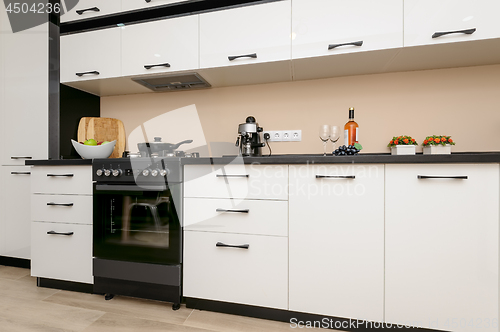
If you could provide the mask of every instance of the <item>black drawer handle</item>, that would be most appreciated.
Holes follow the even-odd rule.
[[[11,159],[32,159],[32,157],[26,156],[12,156]]]
[[[163,64],[148,65],[144,65],[144,68],[149,70],[150,69],[154,67],[171,67],[169,63],[165,63]]]
[[[49,202],[48,201],[47,206],[64,206],[69,207],[74,206],[74,203],[59,203]]]
[[[69,232],[63,233],[52,231],[48,231],[47,234],[50,235],[59,235],[70,236],[74,234],[74,232]]]
[[[76,12],[78,15],[82,15],[84,12],[89,11],[99,12],[101,10],[97,7],[91,7],[93,8],[89,8],[80,10],[76,10]]]
[[[445,35],[458,33],[469,34],[473,34],[476,30],[476,28],[471,28],[473,29],[458,30],[454,31],[440,32],[435,32],[432,36],[432,38],[437,38]]]
[[[75,175],[73,174],[47,174],[47,177],[72,177]]]
[[[228,56],[229,61],[232,61],[238,58],[248,57],[249,58],[257,58],[257,54],[255,53],[251,54],[244,55],[232,56]]]
[[[11,175],[31,175],[31,172],[11,172]]]
[[[316,178],[336,179],[355,179],[355,175],[316,175]]]
[[[217,242],[216,245],[216,247],[225,247],[236,248],[245,249],[249,249],[249,244],[237,245],[231,245],[220,242]]]
[[[244,177],[249,178],[249,174],[239,175],[235,175],[221,174],[217,174],[216,177],[221,177],[225,178],[234,177]]]
[[[468,179],[468,176],[433,176],[421,175],[417,175],[417,178],[420,179]]]
[[[328,46],[328,50],[330,50],[338,47],[351,45],[354,46],[361,46],[363,45],[363,41],[357,41],[355,42],[346,43],[336,44],[331,44]]]
[[[243,213],[249,213],[249,209],[226,209],[218,208],[217,207],[216,212],[226,212]]]
[[[90,74],[94,75],[98,75],[101,74],[97,71],[90,71],[88,72],[84,72],[76,73],[77,76],[82,77],[84,75]]]

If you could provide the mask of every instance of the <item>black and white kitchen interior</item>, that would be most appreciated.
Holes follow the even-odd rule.
[[[159,330],[236,331],[323,328],[343,331],[409,329],[462,332],[499,331],[500,301],[500,41],[499,1],[492,0],[94,0],[6,1],[0,7],[0,246],[0,331],[109,331],[151,327]],[[67,321],[56,318],[58,310],[45,308],[82,311],[81,318]],[[21,307],[38,312],[30,323],[21,323]],[[36,14],[37,21],[25,19]]]

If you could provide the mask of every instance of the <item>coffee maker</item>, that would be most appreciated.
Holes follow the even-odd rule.
[[[246,122],[239,125],[238,130],[239,135],[235,145],[239,147],[239,154],[243,156],[262,156],[262,148],[266,145],[263,143],[261,143],[261,139],[260,134],[263,130],[263,128],[258,126],[258,124],[253,116],[246,117]]]

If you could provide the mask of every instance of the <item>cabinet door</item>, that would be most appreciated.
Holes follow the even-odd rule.
[[[497,331],[498,327],[492,328],[498,320],[499,216],[499,165],[459,165],[455,164],[427,165],[393,165],[386,165],[386,229],[385,318],[387,322],[416,325],[426,328],[459,331]],[[467,176],[467,179],[442,178],[418,179],[418,176]]]
[[[500,10],[500,2],[496,1],[484,0],[469,1],[465,0],[445,0],[441,1],[425,0],[404,0],[404,46],[412,46],[445,43],[493,38],[500,37],[500,23],[497,15]],[[433,34],[439,33],[454,32],[433,38]],[[463,32],[472,32],[471,29],[477,29],[471,35]]]
[[[23,166],[1,166],[1,176],[3,184],[0,197],[2,202],[1,208],[2,208],[3,227],[1,235],[3,238],[4,243],[2,255],[12,257],[30,259],[31,244],[30,239],[30,177],[31,167]]]
[[[289,232],[289,310],[323,315],[379,321],[383,321],[384,279],[384,165],[350,165],[290,165]]]
[[[3,66],[1,73],[3,83],[2,110],[2,120],[0,124],[0,136],[3,142],[9,142],[2,145],[1,165],[24,165],[26,159],[47,159],[48,153],[48,23],[33,28],[16,33],[8,32],[2,35],[2,45],[1,49]]]
[[[62,15],[60,19],[61,23],[66,22],[93,18],[105,15],[116,13],[121,10],[121,0],[109,0],[105,1],[99,0],[79,0],[76,6],[66,13]]]
[[[153,8],[158,6],[179,3],[187,0],[150,0],[149,2],[144,0],[121,0],[121,9],[123,12],[126,11],[141,9],[148,9],[153,7]]]
[[[126,26],[122,31],[122,75],[148,74],[197,69],[199,56],[198,43],[198,14],[189,16]]]
[[[403,46],[403,0],[382,0],[378,1],[362,0],[294,0],[292,7],[292,59],[365,51],[401,47]]]
[[[236,65],[284,60],[290,59],[290,52],[291,42],[290,38],[291,6],[291,0],[255,5],[233,9],[217,11],[200,15],[200,68],[222,67]]]
[[[61,68],[60,79],[62,83],[67,82],[95,79],[100,79],[120,76],[121,70],[120,52],[121,36],[121,32],[120,28],[112,28],[108,29],[63,36],[60,39],[60,46]]]

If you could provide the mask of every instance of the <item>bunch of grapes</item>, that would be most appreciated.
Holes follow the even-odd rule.
[[[360,150],[361,149],[357,149],[354,145],[350,145],[348,146],[342,145],[333,152],[334,155],[337,156],[352,155],[356,155]]]

